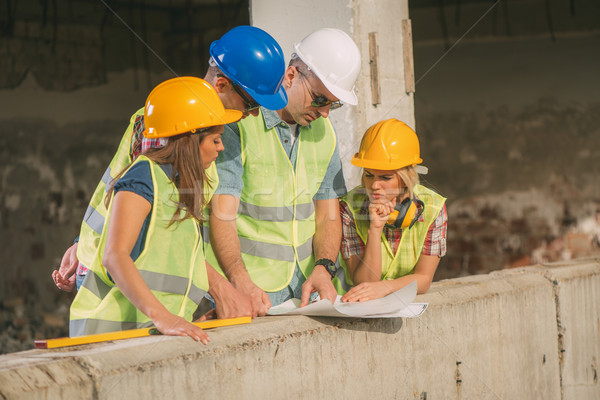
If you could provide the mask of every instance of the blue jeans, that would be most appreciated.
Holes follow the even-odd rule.
[[[292,279],[288,286],[279,291],[275,292],[267,292],[273,307],[274,306],[278,305],[290,299],[295,298],[301,299],[302,295],[302,286],[306,279],[303,274],[298,265],[296,265]],[[310,301],[312,301],[318,296],[317,292],[311,294]]]
[[[87,275],[84,275],[76,274],[76,287],[78,292],[80,288],[86,276]]]

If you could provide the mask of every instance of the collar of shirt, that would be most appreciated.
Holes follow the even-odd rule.
[[[289,125],[279,117],[278,113],[274,110],[269,110],[261,106],[261,110],[265,124],[267,129],[271,129],[278,126],[282,126],[282,124]],[[305,128],[312,129],[310,124]]]
[[[267,129],[275,129],[281,144],[295,169],[295,166],[298,148],[297,143],[301,135],[300,133],[303,127],[299,127],[298,132],[298,140],[293,140],[292,135],[296,133],[291,132],[290,126],[280,118],[276,111],[267,109],[263,107],[261,107],[264,122]],[[304,128],[311,129],[310,125]]]

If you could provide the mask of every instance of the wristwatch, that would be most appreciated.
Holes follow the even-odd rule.
[[[337,268],[335,263],[331,259],[323,258],[315,262],[315,267],[318,265],[323,265],[327,271],[331,276],[332,280],[336,275]]]

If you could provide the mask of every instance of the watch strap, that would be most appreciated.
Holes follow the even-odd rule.
[[[323,265],[327,271],[331,276],[332,280],[335,277],[337,269],[335,262],[330,259],[325,258],[321,258],[315,262],[315,267],[318,265]]]

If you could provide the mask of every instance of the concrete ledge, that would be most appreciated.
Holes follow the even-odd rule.
[[[372,398],[427,399],[523,399],[600,398],[600,388],[595,370],[599,357],[600,265],[596,259],[559,265],[539,266],[438,282],[433,285],[429,293],[418,297],[417,301],[430,302],[429,308],[421,318],[367,320],[299,317],[272,317],[256,319],[251,325],[210,330],[211,343],[206,347],[187,338],[153,337],[82,346],[66,350],[34,350],[0,356],[0,398],[18,399],[43,398],[145,399],[150,398],[321,398],[325,397],[355,399]]]
[[[591,258],[565,262],[560,262],[514,270],[498,272],[502,274],[519,274],[534,271],[540,274],[553,283],[555,294],[558,335],[559,364],[561,376],[561,387],[564,399],[600,399],[600,393],[600,288],[600,261],[596,258]]]
[[[577,268],[573,268],[572,264],[554,264],[548,267],[545,275],[554,282],[557,288],[557,306],[559,337],[559,344],[562,357],[561,361],[562,383],[565,399],[600,399],[600,266],[600,259],[591,260],[582,260],[577,264]]]

